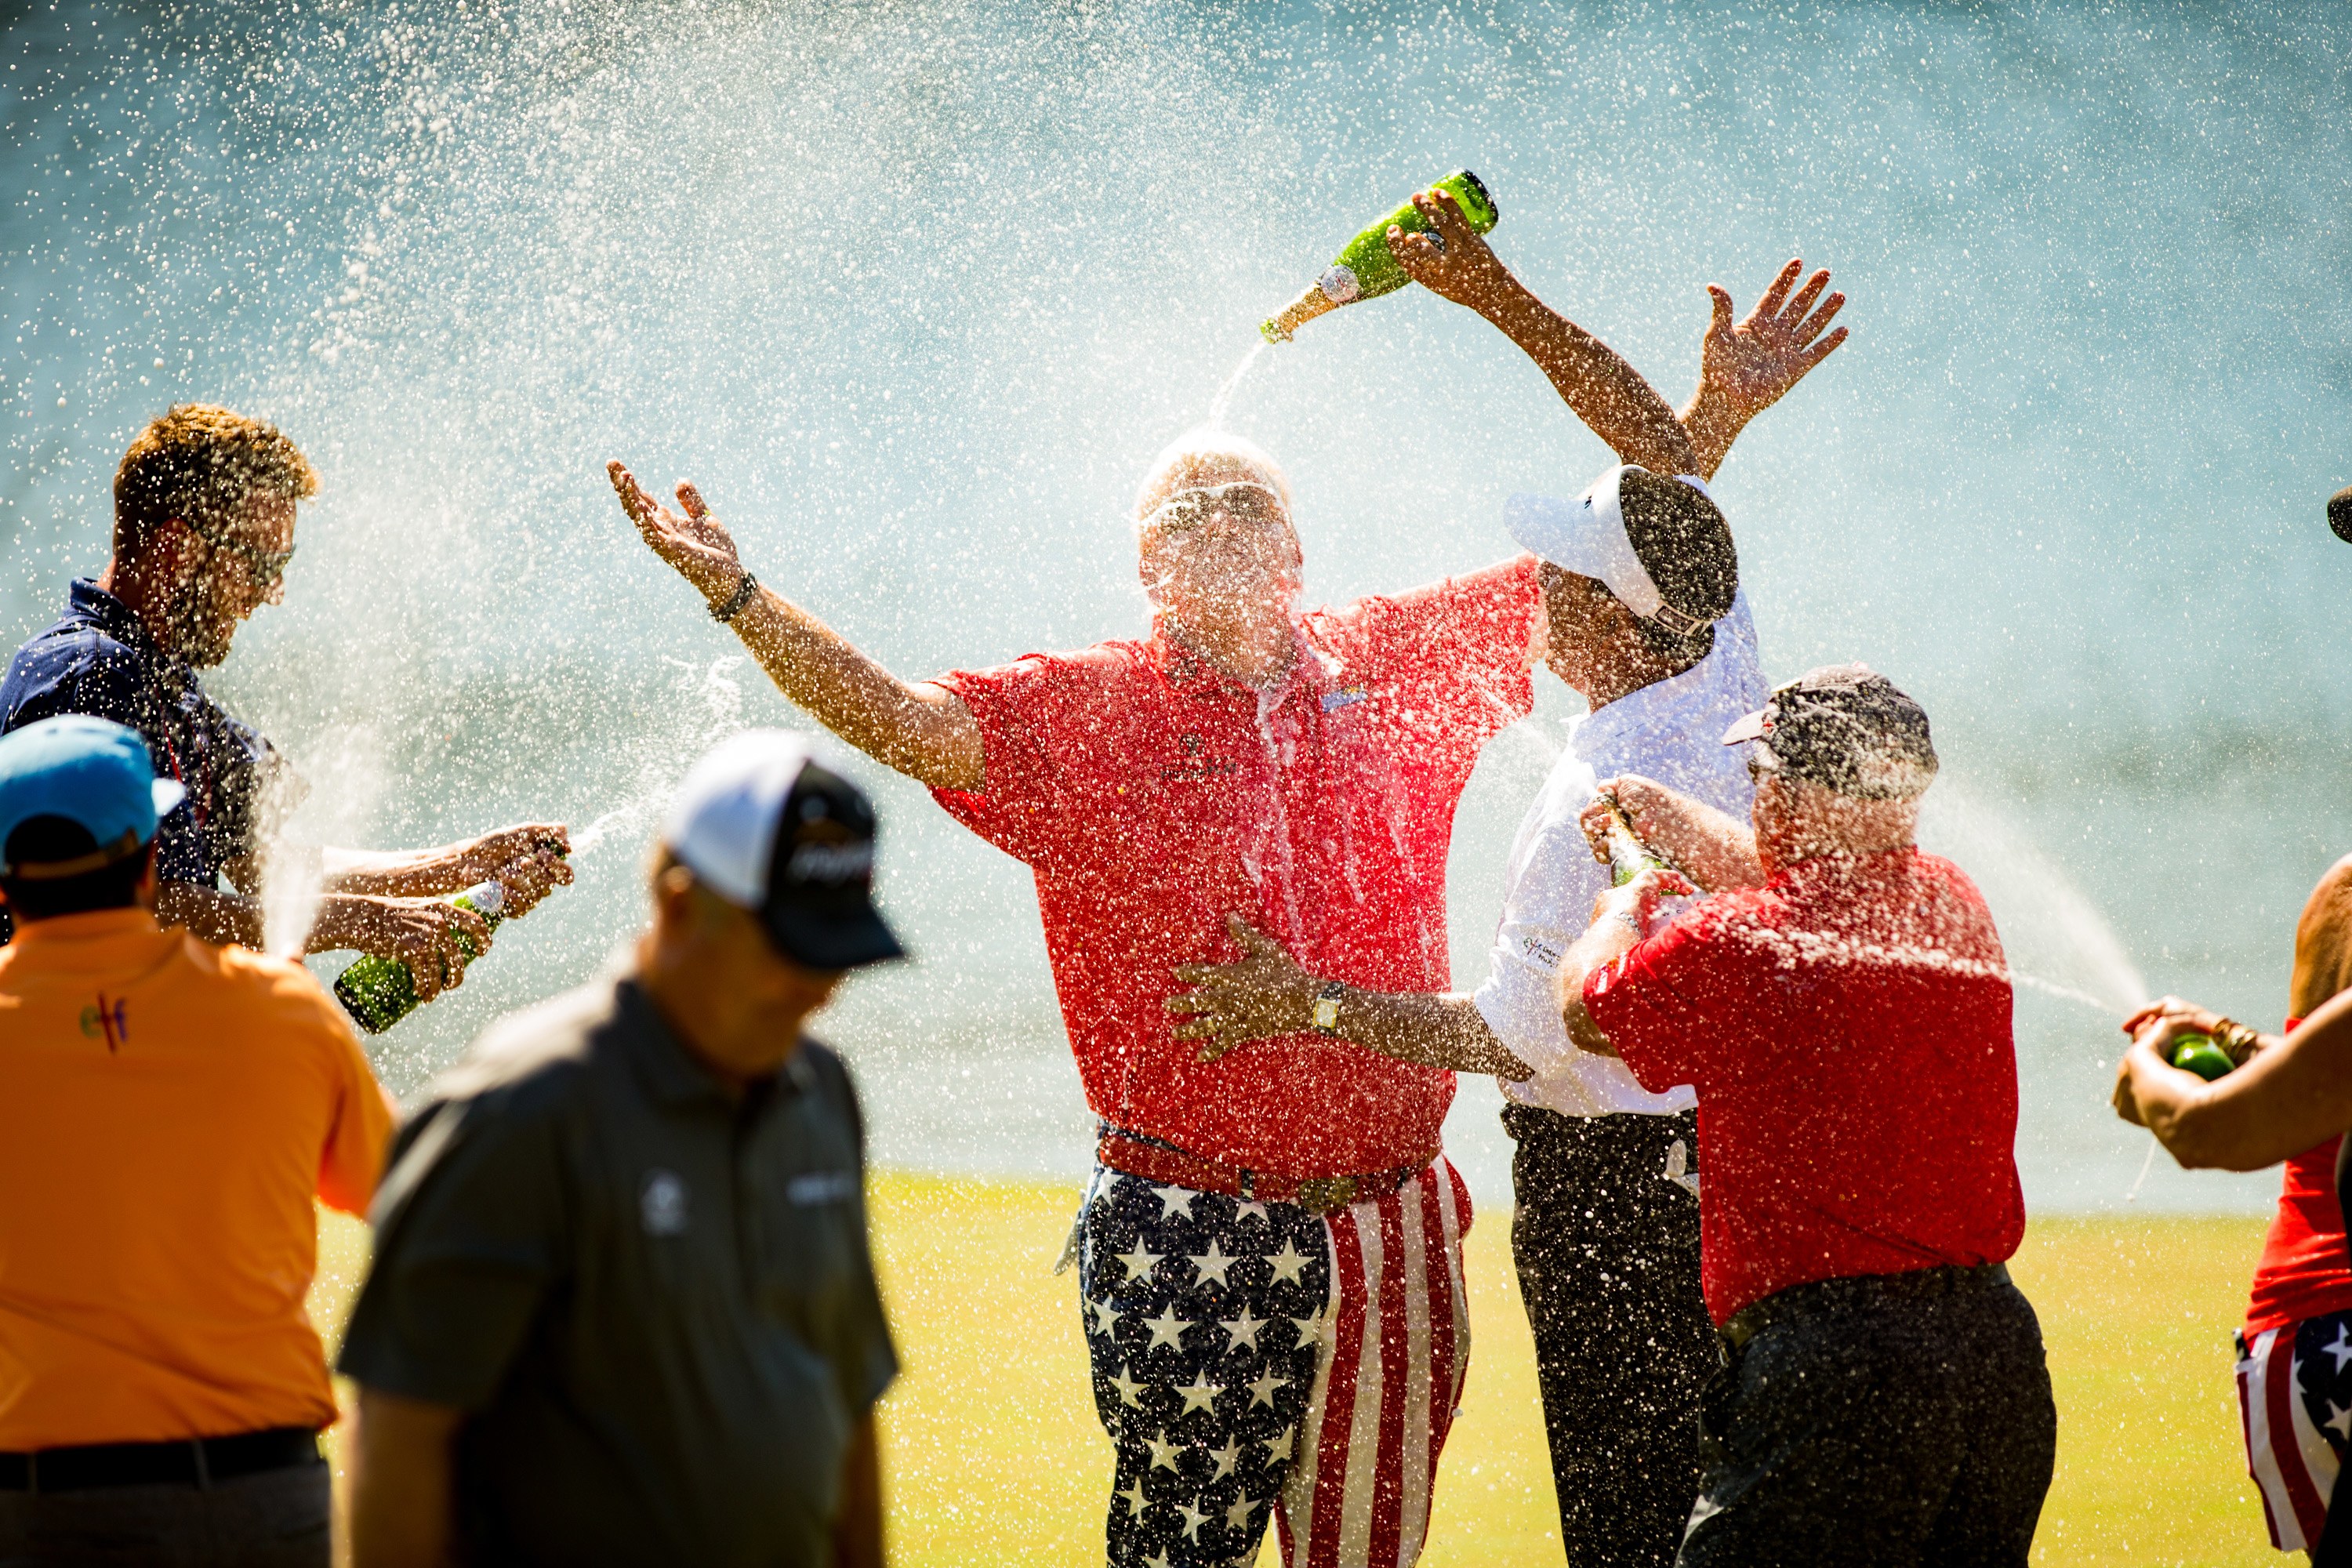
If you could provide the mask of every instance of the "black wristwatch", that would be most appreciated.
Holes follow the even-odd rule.
[[[1312,1013],[1312,1026],[1318,1034],[1334,1037],[1338,1035],[1339,1000],[1348,988],[1341,983],[1330,982],[1320,987],[1317,993]]]

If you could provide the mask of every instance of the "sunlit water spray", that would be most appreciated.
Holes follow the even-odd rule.
[[[1211,430],[1222,430],[1234,396],[1239,386],[1267,346],[1261,339],[1251,346],[1213,398],[1206,422]]]
[[[2145,981],[2114,929],[2093,901],[1998,810],[1946,780],[1923,803],[1921,831],[1978,881],[2000,926],[2012,984],[2086,1006],[2120,1022],[2151,1001]],[[2124,1196],[2134,1203],[2151,1173],[2158,1145],[2152,1136],[2137,1175]],[[2020,968],[2021,956],[2032,969]]]

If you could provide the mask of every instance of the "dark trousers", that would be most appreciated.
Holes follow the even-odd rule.
[[[322,1459],[211,1484],[105,1487],[51,1493],[0,1489],[0,1568],[326,1568],[330,1562],[331,1480],[328,1464]]]
[[[1704,1485],[1679,1561],[1683,1568],[1873,1568],[1897,1563],[1942,1568],[2024,1567],[2054,1464],[2055,1413],[2037,1318],[2024,1296],[2004,1280],[1969,1282],[1938,1293],[1894,1293],[1895,1276],[1803,1286],[1769,1300],[1764,1326],[1735,1351],[1706,1393],[1702,1413]]]
[[[1666,1175],[1670,1151],[1680,1142],[1685,1169],[1696,1170],[1695,1117],[1622,1114],[1586,1119],[1511,1105],[1503,1119],[1515,1142],[1513,1251],[1537,1350],[1538,1378],[1568,1563],[1575,1568],[1663,1568],[1673,1562],[1699,1487],[1698,1413],[1701,1390],[1719,1363],[1716,1336],[1700,1292],[1697,1199],[1687,1184]]]

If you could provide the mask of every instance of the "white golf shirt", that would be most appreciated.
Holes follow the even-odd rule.
[[[1571,722],[1564,750],[1518,830],[1509,861],[1506,900],[1486,978],[1473,1001],[1499,1040],[1535,1071],[1526,1082],[1502,1081],[1502,1091],[1512,1101],[1578,1117],[1616,1113],[1674,1114],[1696,1105],[1695,1091],[1685,1085],[1654,1096],[1641,1088],[1622,1061],[1584,1052],[1569,1040],[1560,1014],[1558,965],[1570,945],[1589,928],[1594,899],[1610,886],[1610,871],[1596,860],[1577,820],[1601,779],[1637,773],[1747,821],[1754,797],[1743,748],[1721,744],[1721,736],[1735,721],[1761,708],[1768,698],[1744,589],[1715,628],[1715,645],[1706,658],[1686,671],[1630,693]]]

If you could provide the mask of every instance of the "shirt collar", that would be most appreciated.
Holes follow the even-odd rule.
[[[617,981],[615,1013],[644,1082],[656,1102],[677,1107],[708,1104],[732,1112],[742,1100],[690,1054],[633,976]],[[795,1051],[775,1076],[774,1088],[779,1096],[788,1097],[810,1087],[810,1070],[800,1049]]]
[[[158,645],[142,621],[127,605],[90,579],[74,579],[68,586],[67,619],[91,626],[175,675],[186,687],[197,684],[193,668]]]
[[[67,618],[89,624],[111,637],[151,656],[163,656],[138,616],[126,604],[89,578],[74,579],[68,587]]]
[[[83,948],[124,938],[152,937],[164,935],[150,910],[136,906],[57,916],[37,921],[17,921],[11,946],[26,950]]]
[[[1146,646],[1148,661],[1174,687],[1183,690],[1212,687],[1255,703],[1259,700],[1259,689],[1223,672],[1207,659],[1184,648],[1167,634],[1163,623],[1155,617],[1151,637]],[[1326,676],[1323,665],[1303,634],[1298,616],[1289,619],[1296,652],[1286,682],[1271,705],[1278,707],[1303,685],[1313,693]]]
[[[1716,653],[1712,652],[1685,670],[1633,690],[1577,719],[1569,743],[1580,757],[1589,761],[1652,725],[1659,716],[1679,706],[1704,700],[1713,684]],[[1716,744],[1715,737],[1708,736],[1706,743]]]

